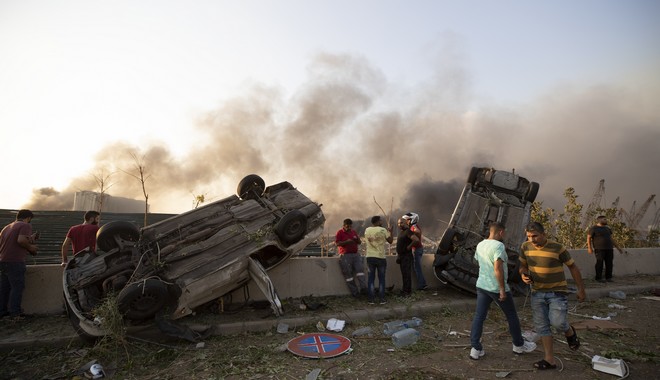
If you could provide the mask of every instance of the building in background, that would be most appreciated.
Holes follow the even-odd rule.
[[[95,210],[103,212],[124,213],[137,213],[144,212],[144,200],[139,200],[121,197],[114,197],[108,194],[103,194],[103,209],[99,210],[101,194],[93,191],[79,191],[74,194],[74,199],[72,211],[80,211]]]

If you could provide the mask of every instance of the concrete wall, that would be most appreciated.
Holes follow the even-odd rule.
[[[291,259],[268,272],[280,298],[311,296],[346,295],[350,294],[340,271],[337,257],[303,257]],[[58,265],[28,265],[26,287],[23,299],[23,307],[26,313],[39,314],[55,314],[64,312],[62,284],[62,268]],[[642,274],[660,275],[660,249],[654,249],[630,249],[626,255],[621,255],[615,251],[614,268],[615,276]],[[571,250],[571,254],[580,268],[584,279],[594,278],[594,255],[589,255],[586,250]],[[386,277],[387,286],[394,285],[396,289],[401,289],[401,277],[399,267],[395,262],[396,256],[389,256]],[[432,266],[434,254],[426,254],[424,258],[423,267],[428,285],[432,288],[438,288],[442,285],[435,276]],[[251,282],[248,287],[250,299],[263,300],[262,292]],[[242,288],[232,293],[232,301],[237,302],[244,300]],[[413,288],[415,288],[415,278],[413,274]],[[566,270],[568,279],[571,273]]]

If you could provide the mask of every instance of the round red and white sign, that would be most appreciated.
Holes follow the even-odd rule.
[[[294,338],[287,343],[287,349],[291,352],[297,355],[308,358],[328,358],[337,356],[345,353],[350,349],[351,343],[349,339],[339,335],[324,333],[310,333]]]

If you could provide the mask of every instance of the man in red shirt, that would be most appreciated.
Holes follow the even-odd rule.
[[[84,216],[84,223],[70,228],[62,245],[61,252],[62,261],[61,265],[65,267],[68,261],[67,256],[70,246],[74,255],[74,256],[82,252],[95,252],[96,242],[96,234],[99,228],[98,224],[100,217],[100,213],[96,211],[87,211]]]
[[[344,219],[343,226],[336,234],[336,243],[340,257],[339,262],[342,273],[353,297],[358,297],[361,292],[366,292],[367,288],[365,278],[363,257],[358,253],[358,246],[361,242],[360,238],[356,231],[352,229],[352,219]],[[357,277],[358,287],[354,281]]]
[[[36,255],[38,251],[38,247],[34,244],[38,234],[32,232],[32,227],[30,223],[34,215],[30,210],[23,209],[18,211],[16,217],[16,221],[4,227],[0,233],[0,317],[8,316],[17,321],[24,319],[23,311],[21,307],[23,291],[25,287],[25,280],[26,266],[25,261],[28,254],[32,255]]]

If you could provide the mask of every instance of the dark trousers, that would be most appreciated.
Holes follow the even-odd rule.
[[[365,278],[363,257],[358,253],[348,253],[340,255],[339,262],[340,268],[352,296],[357,297],[362,292],[367,290],[367,286]],[[355,280],[357,280],[357,287],[355,281]]]
[[[601,280],[603,271],[603,264],[605,267],[605,279],[611,279],[613,274],[613,263],[614,249],[595,249],[596,262],[595,267],[595,280]]]
[[[398,256],[400,263],[399,262],[402,278],[402,295],[410,295],[412,292],[412,276],[413,258],[412,254],[408,253],[407,254]]]
[[[25,287],[25,282],[26,264],[23,262],[0,262],[0,316],[9,315],[14,316],[19,315],[23,312],[21,307],[23,291]]]
[[[367,263],[369,271],[368,278],[368,297],[370,302],[374,302],[375,298],[375,280],[376,274],[378,275],[379,289],[378,293],[381,302],[385,302],[385,280],[387,263],[386,259],[379,258],[375,257],[367,257]]]

